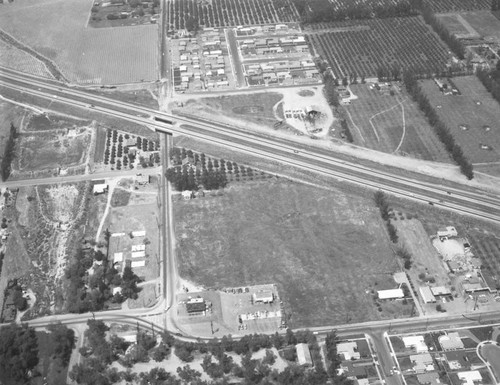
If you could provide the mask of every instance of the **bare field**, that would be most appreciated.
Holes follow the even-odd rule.
[[[69,138],[63,134],[59,135],[55,133],[46,133],[38,135],[27,135],[23,134],[20,138],[19,152],[17,156],[17,167],[13,168],[19,171],[34,171],[58,168],[65,168],[83,164],[87,153],[90,141],[90,134],[86,133],[74,138]]]
[[[112,84],[157,80],[157,47],[158,31],[156,25],[137,26],[129,28],[108,28],[96,29],[86,28],[92,1],[67,0],[63,1],[40,0],[20,0],[15,2],[3,4],[0,22],[3,29],[44,56],[54,61],[70,81],[82,84]]]
[[[425,117],[408,95],[396,85],[392,86],[394,97],[387,92],[383,93],[375,88],[370,89],[368,84],[350,85],[352,91],[358,98],[345,107],[350,116],[347,120],[356,144],[384,152],[406,155],[421,159],[445,162],[450,162],[449,156],[429,125]]]
[[[443,95],[432,80],[425,80],[420,83],[431,104],[435,107],[438,114],[444,121],[457,142],[462,148],[466,157],[473,163],[500,162],[500,109],[498,104],[475,76],[455,77],[453,81],[463,95]],[[490,147],[482,150],[481,145]]]
[[[341,191],[327,191],[285,181],[236,184],[225,190],[223,196],[177,202],[174,206],[179,269],[182,277],[208,287],[216,288],[277,282],[281,297],[293,314],[291,321],[293,328],[345,322],[350,319],[361,321],[400,316],[405,310],[391,309],[390,314],[377,311],[370,290],[393,288],[389,277],[398,267],[379,214],[371,200],[354,195],[345,196]]]

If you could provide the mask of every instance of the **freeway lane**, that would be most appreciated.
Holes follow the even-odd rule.
[[[291,165],[375,189],[379,188],[400,196],[417,200],[432,202],[445,208],[466,214],[473,215],[499,222],[500,216],[500,199],[493,194],[456,190],[450,195],[447,187],[420,182],[414,179],[395,176],[378,169],[372,169],[336,159],[326,150],[314,149],[314,152],[301,149],[298,154],[296,148],[297,144],[279,138],[268,138],[212,122],[208,123],[196,119],[162,114],[147,108],[117,101],[75,90],[32,79],[28,82],[18,75],[14,74],[16,86],[5,80],[6,76],[0,76],[0,82],[12,88],[50,99],[56,93],[60,102],[87,108],[93,104],[93,110],[152,127],[159,131],[186,135],[212,142],[250,153],[259,155],[268,159]],[[174,119],[179,122],[187,122],[192,124],[180,124],[169,127],[141,116],[150,116],[154,115]]]

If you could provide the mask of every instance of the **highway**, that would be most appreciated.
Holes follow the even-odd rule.
[[[500,223],[500,197],[496,194],[489,192],[452,189],[439,183],[420,182],[417,175],[413,178],[395,175],[384,170],[384,166],[375,164],[371,168],[340,159],[329,150],[318,148],[306,148],[294,142],[284,139],[267,137],[261,134],[248,132],[243,129],[192,117],[176,116],[159,112],[149,108],[110,99],[99,95],[95,95],[66,86],[56,81],[41,79],[1,68],[0,85],[47,99],[120,118],[149,127],[160,132],[184,135],[262,157],[276,162],[330,177],[336,180],[350,182],[365,188],[379,189],[398,196],[432,204],[445,209]],[[153,116],[172,122],[172,124],[155,121]]]

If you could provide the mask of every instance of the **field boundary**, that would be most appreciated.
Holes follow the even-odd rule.
[[[51,75],[57,80],[67,82],[66,78],[62,72],[54,62],[40,54],[34,50],[30,47],[16,39],[5,31],[0,28],[0,39],[6,43],[17,48],[43,63]]]

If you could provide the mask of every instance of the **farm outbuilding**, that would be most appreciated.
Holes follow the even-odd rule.
[[[132,252],[131,255],[132,258],[141,258],[145,257],[145,251],[134,251],[136,252]]]
[[[133,237],[144,237],[146,235],[146,231],[132,231],[132,233],[131,233]]]
[[[122,262],[123,260],[123,253],[121,252],[116,252],[118,253],[114,253],[113,260],[114,263]]]
[[[301,343],[296,345],[297,360],[299,365],[312,366],[312,360],[310,352],[308,345],[304,343]]]
[[[145,244],[139,244],[137,245],[132,245],[131,250],[132,252],[143,251],[145,250]]]

